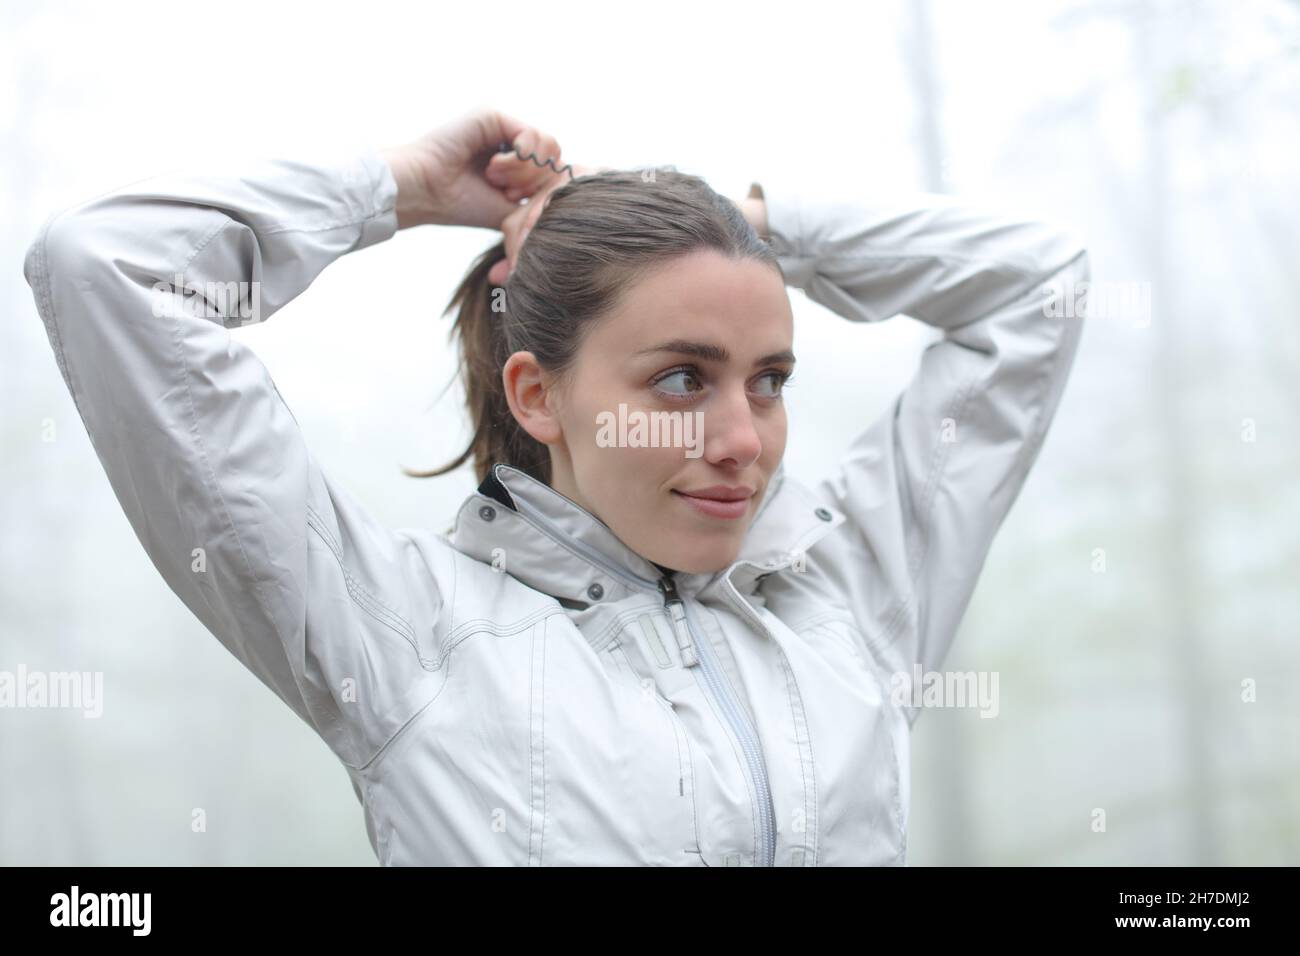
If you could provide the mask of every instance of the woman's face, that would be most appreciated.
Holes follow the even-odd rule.
[[[522,424],[551,449],[552,486],[604,521],[626,545],[650,561],[688,573],[717,571],[733,562],[787,444],[787,419],[781,393],[784,378],[793,370],[792,313],[782,277],[773,266],[749,259],[733,260],[714,250],[698,250],[660,266],[629,288],[614,311],[586,329],[566,388],[535,388],[518,406],[529,410]],[[534,363],[530,353],[516,353],[506,367],[514,396],[526,395],[520,384],[532,376],[509,372],[513,365]],[[706,504],[688,495],[712,490],[739,502]],[[540,372],[538,383],[550,383],[549,375]]]

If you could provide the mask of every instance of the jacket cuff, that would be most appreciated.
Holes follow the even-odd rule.
[[[352,192],[352,200],[368,212],[362,225],[360,238],[353,250],[358,250],[391,238],[397,230],[396,200],[398,188],[389,165],[379,154],[376,149],[366,149],[345,167],[345,181]]]
[[[805,254],[804,213],[803,198],[799,192],[779,186],[773,191],[754,181],[750,187],[748,198],[762,198],[765,202],[769,244],[778,255],[787,285],[804,288],[815,272],[815,259]]]

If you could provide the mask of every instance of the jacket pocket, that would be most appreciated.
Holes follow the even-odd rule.
[[[594,655],[586,643],[550,638],[545,665],[545,818],[543,863],[570,865],[701,865],[692,744],[683,722],[654,680],[658,660],[645,661],[640,646],[630,643],[630,633],[645,634],[635,614]]]
[[[607,650],[625,680],[636,687],[637,698],[645,706],[652,706],[662,714],[660,735],[670,742],[676,757],[676,780],[673,790],[677,798],[673,802],[686,823],[684,851],[693,854],[700,852],[697,826],[695,778],[690,742],[686,729],[672,702],[661,693],[650,668],[672,667],[678,660],[678,651],[675,644],[665,640],[662,626],[656,627],[653,613],[642,613],[628,623],[620,634],[612,641]],[[656,651],[661,651],[669,663],[663,665]],[[645,648],[649,648],[651,657],[645,657]]]

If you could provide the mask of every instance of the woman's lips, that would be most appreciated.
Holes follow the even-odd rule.
[[[737,519],[743,517],[748,509],[751,498],[746,498],[730,501],[725,501],[695,497],[675,490],[672,492],[699,512],[711,517],[727,519]]]

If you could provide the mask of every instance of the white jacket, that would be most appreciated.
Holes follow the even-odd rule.
[[[226,176],[167,175],[136,183],[50,217],[23,264],[65,381],[127,518],[167,584],[227,648],[316,730],[347,768],[363,806],[369,838],[381,864],[508,864],[827,865],[904,863],[909,797],[909,734],[917,710],[890,702],[891,675],[940,667],[997,531],[1023,484],[1058,405],[1080,337],[1080,316],[1048,311],[1046,288],[1088,280],[1088,253],[1065,229],[980,212],[939,195],[829,203],[767,191],[770,232],[788,283],[850,321],[880,321],[902,312],[943,329],[905,392],[854,441],[835,473],[810,488],[776,472],[735,564],[715,574],[678,574],[674,589],[597,518],[547,486],[503,464],[461,505],[452,530],[382,528],[315,460],[261,361],[227,329],[249,322],[218,290],[259,282],[262,320],[295,298],[335,258],[394,235],[396,182],[374,151],[337,162],[268,161]]]

